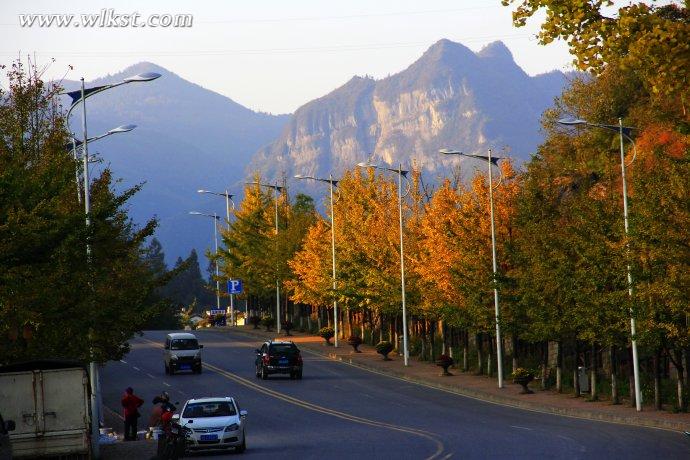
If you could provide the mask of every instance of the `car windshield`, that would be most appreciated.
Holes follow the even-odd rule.
[[[198,343],[197,339],[173,339],[171,342],[171,350],[189,350],[198,349]]]
[[[300,351],[294,345],[290,344],[274,344],[270,346],[269,354],[292,355],[297,353]]]
[[[181,417],[185,418],[221,417],[232,416],[237,414],[234,406],[231,402],[223,401],[218,401],[217,402],[189,403],[185,408]]]

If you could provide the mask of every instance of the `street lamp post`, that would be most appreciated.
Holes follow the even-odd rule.
[[[282,191],[285,188],[274,184],[269,184],[254,181],[246,183],[249,185],[257,185],[259,186],[273,189],[274,193],[275,213],[276,250],[276,319],[276,328],[278,335],[280,332],[280,292],[277,261],[277,239],[279,230],[278,221],[278,192]]]
[[[624,138],[628,140],[633,147],[636,157],[636,146],[634,141],[629,134],[633,128],[623,126],[622,118],[618,117],[618,125],[590,123],[585,120],[579,119],[560,119],[557,123],[568,126],[583,126],[601,128],[619,133],[620,141],[620,149],[623,204],[624,226],[625,236],[629,237],[628,202],[627,195],[626,172],[624,142]],[[642,411],[642,398],[639,371],[639,362],[636,335],[636,320],[631,304],[630,309],[630,319],[631,343],[633,358],[633,369],[635,388],[635,395],[636,411]],[[627,263],[627,274],[628,292],[631,302],[633,297],[633,282],[629,257]],[[630,245],[626,242],[626,249]]]
[[[488,176],[489,186],[490,208],[491,231],[492,249],[492,261],[494,292],[495,325],[496,337],[498,388],[503,388],[503,360],[499,301],[497,271],[497,259],[493,194],[492,165],[497,167],[500,157],[492,157],[492,152],[489,148],[487,156],[467,154],[457,150],[441,149],[440,153],[447,155],[458,155],[481,160],[488,162]]]
[[[217,223],[220,218],[216,213],[212,214],[208,214],[202,213],[196,211],[192,211],[188,213],[191,215],[205,216],[206,217],[213,218],[214,239],[216,259],[215,263],[216,285],[216,293],[217,309],[220,310],[220,297],[219,274],[219,267],[217,259],[218,253]]]
[[[337,286],[336,271],[335,239],[334,205],[333,196],[333,188],[337,185],[338,181],[333,179],[332,174],[329,174],[329,179],[319,178],[313,176],[295,175],[294,177],[301,180],[308,179],[328,183],[330,192],[331,224],[332,268],[332,284],[334,295]],[[338,311],[336,298],[334,297],[333,303],[334,313],[334,333],[335,341],[334,346],[338,348]]]
[[[230,229],[230,206],[232,203],[232,210],[235,211],[235,204],[232,199],[234,195],[228,193],[227,188],[224,193],[215,192],[202,189],[196,191],[201,194],[210,194],[225,197],[226,205],[226,212],[227,226],[228,232]],[[235,323],[234,302],[234,294],[230,292],[230,307],[231,323],[234,327]]]
[[[90,211],[90,198],[88,166],[89,161],[88,148],[89,139],[87,133],[87,123],[85,99],[90,96],[127,83],[151,81],[161,76],[156,73],[146,73],[130,77],[118,83],[85,89],[84,78],[81,78],[81,89],[66,93],[72,98],[72,104],[66,116],[67,121],[73,109],[81,102],[82,108],[83,150],[84,190],[85,222],[87,228],[91,226]],[[94,359],[93,349],[91,349],[92,360],[89,364],[89,369],[91,385],[91,392],[90,396],[92,425],[92,437],[91,444],[93,457],[96,459],[100,458],[99,440],[100,432],[100,404],[101,398],[98,366]],[[91,246],[87,236],[86,246],[87,264],[91,266]],[[73,147],[73,154],[76,161],[76,140],[73,135],[72,139]],[[78,171],[76,177],[77,185],[79,182]]]
[[[402,193],[402,179],[406,176],[409,171],[403,170],[401,163],[397,169],[379,166],[368,162],[363,162],[356,165],[360,167],[367,168],[371,167],[380,170],[392,172],[398,174],[398,190],[399,224],[400,246],[401,287],[402,318],[403,326],[403,349],[404,365],[408,366],[409,357],[408,338],[406,307],[405,280],[404,255],[403,232]]]

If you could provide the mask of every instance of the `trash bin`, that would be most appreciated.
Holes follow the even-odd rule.
[[[588,375],[586,367],[582,366],[579,366],[577,376],[578,374],[578,380],[580,388],[580,394],[590,393],[590,388]]]

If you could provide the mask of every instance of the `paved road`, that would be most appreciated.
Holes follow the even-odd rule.
[[[678,433],[569,418],[511,408],[479,401],[373,373],[304,352],[304,379],[299,381],[280,376],[264,381],[254,377],[253,360],[258,341],[238,332],[198,331],[197,335],[204,346],[205,369],[202,375],[184,374],[165,376],[161,348],[165,332],[154,331],[132,341],[132,351],[122,362],[108,363],[102,374],[103,404],[118,411],[122,390],[130,385],[147,401],[143,413],[148,412],[153,395],[167,389],[173,400],[182,402],[191,397],[230,395],[236,397],[242,408],[249,410],[247,430],[248,449],[244,455],[258,459],[292,458],[423,459],[507,458],[660,459],[690,459],[690,438]],[[225,458],[232,454],[198,454],[199,457]]]

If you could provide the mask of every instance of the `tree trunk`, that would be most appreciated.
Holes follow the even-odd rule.
[[[610,374],[611,380],[611,402],[615,405],[620,404],[620,401],[618,391],[617,380],[616,365],[617,367],[615,345],[611,345],[609,348]]]
[[[653,356],[653,370],[654,392],[654,404],[655,410],[662,410],[661,387],[661,374],[660,370],[661,352],[662,352],[661,348],[657,348]]]
[[[488,343],[487,352],[488,356],[487,357],[487,365],[486,367],[488,376],[491,377],[493,376],[493,365],[492,367],[493,360],[494,348],[493,346],[494,342],[491,337],[491,336],[487,334]]]
[[[635,396],[635,389],[634,372],[632,354],[632,348],[628,346],[627,350],[628,356],[628,370],[630,401],[630,407],[636,407]]]
[[[436,358],[435,353],[435,347],[436,329],[437,323],[434,321],[430,321],[429,324],[430,351],[430,362],[434,362]]]
[[[515,333],[511,335],[512,357],[512,372],[514,372],[517,368],[519,366],[518,361],[518,337]]]
[[[592,401],[598,400],[597,387],[597,358],[596,347],[593,342],[591,345],[591,358],[590,363],[591,367],[590,374],[590,396]]]
[[[683,352],[680,348],[673,351],[674,358],[674,365],[676,366],[677,374],[677,403],[679,410],[684,411],[686,410],[686,404],[684,396],[685,390],[684,380],[685,369],[683,365]]]
[[[483,350],[483,338],[481,333],[477,333],[475,337],[477,350],[477,357],[478,361],[476,373],[477,375],[481,375],[484,373]]]
[[[463,368],[462,368],[464,372],[467,372],[469,368],[468,358],[469,338],[469,331],[465,330],[462,334],[463,346]]]
[[[562,346],[562,342],[558,340],[557,344],[556,367],[556,388],[559,393],[561,393],[563,389],[562,384],[563,359]]]
[[[546,390],[547,375],[548,365],[548,341],[544,341],[542,345],[542,352],[541,375],[541,383],[540,385],[542,390]]]
[[[579,373],[578,371],[580,354],[579,344],[576,338],[575,340],[574,367],[573,373],[574,377],[574,383],[573,388],[575,397],[580,397]]]
[[[447,348],[447,336],[445,324],[441,321],[440,332],[441,330],[442,347],[441,354],[445,355],[449,355],[452,359],[452,350],[449,354],[449,352]]]

